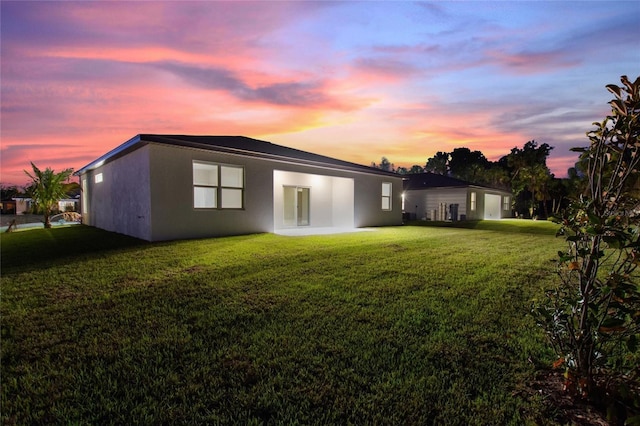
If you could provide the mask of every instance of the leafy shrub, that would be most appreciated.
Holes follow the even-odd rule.
[[[585,193],[574,199],[558,221],[562,226],[558,234],[566,236],[567,250],[559,252],[558,272],[560,279],[559,285],[548,291],[546,301],[533,308],[539,324],[545,329],[551,345],[559,357],[556,365],[565,365],[566,391],[596,402],[601,402],[611,383],[616,383],[619,404],[622,397],[626,415],[636,413],[640,407],[637,384],[640,377],[640,292],[637,268],[640,263],[640,200],[638,193],[640,154],[639,128],[640,110],[640,77],[632,82],[625,75],[621,79],[622,86],[612,85],[605,86],[615,97],[610,103],[613,111],[600,123],[593,123],[595,128],[587,133],[590,143],[590,147],[573,149],[580,153],[580,161],[587,165]]]

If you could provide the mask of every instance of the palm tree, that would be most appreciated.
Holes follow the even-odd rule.
[[[43,171],[37,168],[35,164],[31,162],[33,174],[24,171],[32,180],[29,193],[38,208],[42,210],[44,215],[44,224],[45,228],[51,228],[50,216],[52,212],[57,205],[59,200],[66,196],[66,182],[74,171],[70,168],[66,169],[56,174],[51,168],[47,168]]]

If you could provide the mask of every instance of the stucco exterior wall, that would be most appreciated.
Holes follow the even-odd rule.
[[[402,177],[361,174],[355,181],[354,191],[355,207],[355,227],[393,226],[402,224]],[[382,210],[382,183],[387,182],[392,183],[391,204],[393,209],[389,210]]]
[[[509,201],[511,201],[511,194],[499,190],[483,189],[478,189],[477,191],[478,210],[474,219],[483,220],[493,220],[511,217],[511,211],[510,207],[506,210],[504,210],[504,201],[505,197],[509,197]],[[490,206],[486,204],[490,202]]]
[[[510,197],[510,194],[500,191],[474,187],[461,187],[459,188],[434,188],[405,191],[405,212],[415,214],[417,220],[443,220],[439,215],[441,202],[446,204],[446,211],[448,216],[450,213],[449,206],[452,204],[458,204],[458,220],[480,220],[485,219],[485,211],[486,195],[490,194],[489,199],[492,199],[492,195],[500,198],[500,215],[498,216],[492,213],[492,219],[511,217],[511,210],[503,210],[502,204],[505,196]],[[472,193],[475,193],[475,209],[472,210]],[[434,211],[437,218],[434,219]]]
[[[17,198],[15,201],[15,214],[26,214],[30,212],[32,200],[31,199]]]
[[[354,180],[351,178],[334,178],[332,181],[332,204],[333,208],[332,213],[332,224],[334,227],[345,228],[353,227],[355,223],[354,199]],[[344,200],[352,200],[349,202]]]
[[[351,188],[342,184],[340,180],[334,180],[335,185],[333,193],[334,198],[333,205],[345,206],[343,211],[334,210],[333,227],[339,227],[352,226],[357,227],[402,225],[401,197],[402,191],[402,180],[400,176],[387,176],[347,171],[289,163],[280,163],[264,160],[273,164],[275,169],[298,173],[353,179],[353,224],[349,225],[350,208],[343,204],[339,204],[334,200],[351,197]],[[381,207],[382,189],[382,182],[392,182],[392,211],[383,211]]]
[[[80,180],[83,185],[82,198],[82,209],[83,223],[103,229],[128,235],[147,240],[151,238],[150,170],[149,155],[149,147],[145,146],[111,162],[81,175]],[[95,177],[102,174],[102,181],[97,183]]]
[[[466,220],[480,220],[484,219],[484,213],[485,199],[484,194],[485,192],[477,188],[467,188],[467,209]],[[471,201],[472,193],[475,193],[476,203],[476,208],[473,210],[471,210]]]
[[[502,218],[501,212],[502,206],[502,197],[497,194],[484,193],[484,219],[489,219],[494,220]]]
[[[151,155],[151,174],[152,186],[151,195],[153,216],[151,237],[153,241],[235,235],[268,232],[273,232],[273,206],[272,195],[273,179],[272,166],[260,159],[196,149],[153,144],[149,144]],[[244,166],[244,209],[194,209],[193,192],[193,160],[229,165]]]
[[[469,211],[468,207],[469,199],[469,195],[466,188],[430,188],[432,189],[411,190],[405,192],[405,211],[414,214],[417,220],[443,220],[439,215],[441,202],[447,205],[447,215],[449,211],[450,204],[458,204],[458,219],[462,219],[462,215],[469,220]],[[436,211],[436,218],[432,217]]]
[[[153,144],[149,144],[151,163],[151,202],[153,215],[151,237],[152,241],[271,232],[284,224],[276,211],[281,193],[282,181],[277,186],[274,182],[274,170],[284,170],[291,176],[296,175],[300,178],[287,181],[290,185],[307,186],[311,188],[311,227],[357,227],[398,225],[402,224],[401,201],[402,182],[400,177],[388,177],[332,169],[203,150]],[[245,168],[245,183],[244,208],[231,210],[209,209],[194,209],[193,204],[192,164],[193,160],[240,166]],[[393,182],[393,207],[391,211],[382,211],[381,206],[381,182]],[[327,186],[327,190],[320,190],[320,183]]]
[[[285,170],[289,177],[298,176],[287,184],[311,187],[311,227],[353,227],[398,225],[402,223],[401,201],[402,181],[400,177],[336,170],[329,167],[305,165],[238,154],[222,153],[209,150],[149,143],[82,175],[83,195],[83,222],[89,225],[151,241],[197,238],[271,232],[282,224],[282,218],[278,218],[274,202],[282,192],[282,183],[274,185],[274,170]],[[194,208],[193,160],[224,165],[242,166],[244,170],[243,208],[236,209]],[[383,211],[381,207],[382,182],[392,182],[392,211]],[[95,183],[96,174],[102,174],[102,182]]]
[[[284,186],[291,186],[309,188],[310,192],[310,220],[309,227],[354,227],[354,179],[341,177],[278,170],[274,170],[273,198],[274,202],[274,229],[281,229],[291,227],[284,222]]]

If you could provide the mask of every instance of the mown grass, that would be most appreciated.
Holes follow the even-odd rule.
[[[84,226],[2,235],[2,365],[1,416],[5,423],[69,423],[146,424],[151,423],[298,424],[516,424],[549,422],[542,402],[525,390],[537,367],[552,360],[528,312],[531,303],[553,279],[553,259],[562,242],[545,232],[516,232],[507,221],[504,229],[487,230],[420,227],[381,228],[373,232],[288,238],[271,234],[150,244]]]
[[[546,235],[555,235],[559,226],[550,221],[539,221],[516,219],[505,219],[503,220],[474,220],[450,222],[434,221],[413,221],[407,224],[413,226],[436,227],[484,230],[489,230],[501,232],[516,233],[541,234]]]

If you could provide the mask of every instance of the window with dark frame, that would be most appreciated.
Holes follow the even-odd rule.
[[[387,211],[392,210],[392,202],[391,198],[392,192],[392,183],[388,182],[383,182],[382,185],[382,206],[381,204],[382,210],[383,210]]]
[[[240,166],[218,164],[199,161],[193,161],[193,170],[194,208],[199,209],[242,209],[244,206],[244,167]]]

